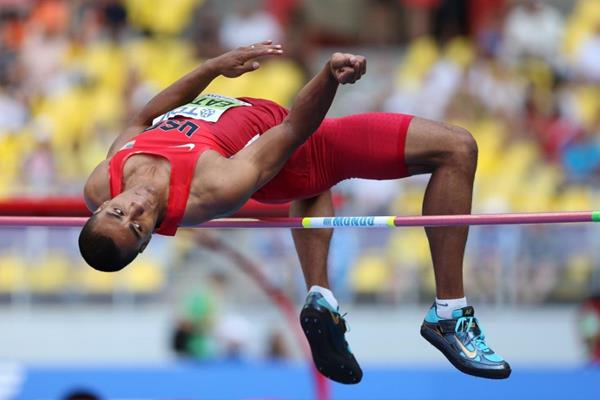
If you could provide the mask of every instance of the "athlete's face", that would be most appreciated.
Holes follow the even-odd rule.
[[[151,203],[145,193],[133,190],[124,192],[112,199],[102,204],[95,213],[97,216],[97,227],[96,229],[109,236],[114,240],[116,245],[123,249],[138,249],[139,252],[143,251],[150,240],[153,231],[157,220],[156,209]]]

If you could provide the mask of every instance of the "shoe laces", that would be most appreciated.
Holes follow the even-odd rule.
[[[341,315],[340,314],[340,318],[343,324],[344,330],[346,333],[351,331],[350,326],[346,320],[345,317],[348,313],[347,312]]]
[[[466,338],[465,346],[471,343],[473,343],[474,346],[482,351],[486,351],[490,350],[490,349],[485,342],[485,335],[482,327],[479,322],[476,318],[471,316],[472,317],[460,317],[457,321],[455,327],[455,332],[461,335],[461,337]]]

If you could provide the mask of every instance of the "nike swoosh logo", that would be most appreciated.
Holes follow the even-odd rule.
[[[328,310],[333,320],[336,325],[339,325],[340,321],[340,317],[329,310]]]
[[[436,302],[436,304],[440,306],[447,307],[448,305],[448,303],[444,303]]]
[[[456,340],[459,346],[465,355],[470,359],[475,359],[477,356],[477,352],[476,350],[472,351],[468,350],[459,339],[455,334],[455,336]]]
[[[178,145],[174,146],[169,146],[171,147],[178,148],[187,147],[189,151],[193,150],[195,148],[195,144],[191,143],[187,143],[187,144]]]
[[[244,148],[248,147],[250,145],[256,141],[260,136],[260,134],[257,134],[251,138],[245,145]]]

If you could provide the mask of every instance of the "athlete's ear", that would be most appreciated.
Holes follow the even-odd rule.
[[[104,202],[92,213],[95,214],[96,214],[103,210],[107,205],[109,202],[108,200]]]
[[[149,235],[148,237],[141,245],[138,252],[141,253],[144,251],[150,241],[152,237],[152,235]]]

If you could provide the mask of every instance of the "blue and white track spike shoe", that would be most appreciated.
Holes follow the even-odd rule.
[[[494,379],[504,379],[509,377],[511,373],[510,365],[499,355],[492,350],[485,342],[485,336],[478,320],[474,316],[474,309],[470,306],[452,311],[452,319],[440,319],[437,314],[435,302],[427,313],[420,330],[422,336],[445,355],[448,360],[458,369],[464,373],[480,377]]]
[[[351,350],[345,338],[345,334],[347,330],[345,319],[339,314],[339,310],[332,307],[320,293],[309,293],[300,315],[300,323],[309,343],[314,363],[318,371],[325,376],[339,383],[355,384],[361,381],[363,373]]]

